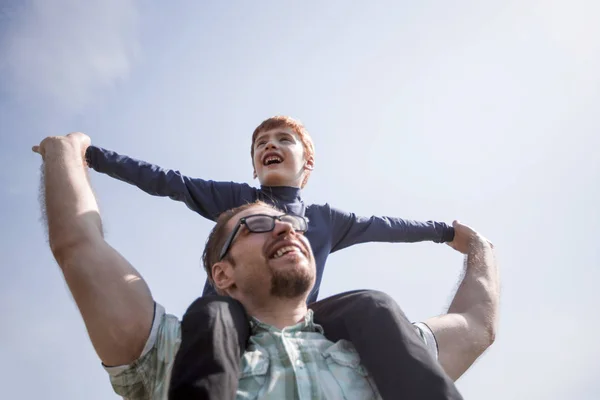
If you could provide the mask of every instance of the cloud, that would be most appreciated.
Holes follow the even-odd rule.
[[[139,13],[134,0],[93,0],[89,1],[67,0],[31,0],[26,6],[4,7],[1,15],[6,27],[2,29],[3,39],[0,45],[0,67],[2,86],[14,100],[32,105],[50,105],[60,111],[77,112],[96,99],[100,89],[109,88],[128,76],[139,50]]]

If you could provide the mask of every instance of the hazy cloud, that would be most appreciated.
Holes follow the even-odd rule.
[[[25,6],[4,7],[3,18],[6,23],[0,48],[3,86],[18,101],[36,104],[52,105],[60,110],[77,111],[91,102],[99,90],[110,86],[128,76],[139,49],[138,34],[139,13],[134,0],[95,0],[83,2],[72,0],[33,0]]]

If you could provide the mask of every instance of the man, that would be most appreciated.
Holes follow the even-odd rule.
[[[241,302],[253,321],[251,344],[244,355],[237,398],[378,398],[377,392],[351,345],[344,341],[334,343],[327,341],[312,320],[312,312],[306,309],[306,299],[315,280],[314,256],[302,232],[304,226],[301,217],[285,215],[263,203],[225,214],[213,231],[206,250],[211,267],[211,277],[218,291]],[[108,370],[116,392],[130,399],[166,398],[170,368],[179,344],[179,322],[155,303],[147,286],[137,271],[117,252],[104,241],[98,207],[87,178],[82,149],[88,144],[84,135],[72,134],[65,137],[49,137],[33,148],[44,157],[44,191],[50,246],[82,315],[95,349]],[[437,344],[440,364],[452,379],[457,379],[493,341],[498,301],[498,279],[490,244],[470,228],[455,222],[458,250],[468,253],[466,274],[450,307],[449,314],[427,320],[417,330],[431,349]]]
[[[254,175],[261,184],[259,188],[245,184],[186,176],[175,170],[167,169],[95,146],[89,146],[85,152],[88,165],[96,171],[136,186],[150,195],[165,197],[182,202],[199,215],[215,222],[220,214],[236,207],[259,200],[291,213],[308,218],[309,226],[305,236],[310,242],[317,269],[316,281],[307,300],[314,313],[314,319],[325,328],[326,337],[334,342],[344,339],[352,342],[364,366],[368,369],[382,396],[386,398],[411,398],[417,396],[423,400],[443,398],[461,399],[455,386],[414,335],[414,329],[393,300],[383,293],[365,290],[339,294],[318,300],[319,289],[329,254],[362,243],[375,242],[410,243],[426,241],[454,244],[454,228],[442,222],[428,221],[414,221],[388,216],[361,217],[326,204],[307,204],[302,197],[302,191],[312,174],[315,161],[315,148],[310,134],[301,122],[287,116],[273,116],[264,121],[253,131],[250,151]],[[214,288],[207,279],[203,295],[191,304],[183,316],[181,342],[171,373],[170,400],[230,400],[234,398],[238,385],[240,359],[250,335],[248,317],[241,303],[222,296],[215,296]],[[357,182],[353,185],[355,195],[360,192],[362,186]],[[396,263],[390,266],[390,273],[402,267]],[[219,335],[220,331],[227,331],[229,335]],[[399,376],[394,372],[399,370],[405,371]],[[343,141],[338,144],[342,152]]]

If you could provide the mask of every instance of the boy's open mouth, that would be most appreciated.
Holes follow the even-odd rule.
[[[269,165],[282,163],[283,162],[283,158],[276,154],[271,154],[273,153],[269,154],[268,154],[263,157],[263,165],[267,166]]]

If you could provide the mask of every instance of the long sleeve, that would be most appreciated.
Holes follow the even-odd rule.
[[[248,185],[231,182],[219,182],[188,177],[175,170],[167,169],[108,150],[95,146],[89,146],[86,152],[86,158],[88,165],[96,171],[110,176],[137,187],[150,195],[166,197],[185,203],[187,207],[208,219],[215,220],[221,212],[253,200],[254,189]]]
[[[331,208],[332,234],[332,252],[360,243],[373,242],[404,242],[409,243],[425,241],[440,243],[452,241],[454,237],[454,229],[446,223],[431,221],[422,222],[392,217],[380,217],[376,216],[366,217],[361,217],[354,214]]]

